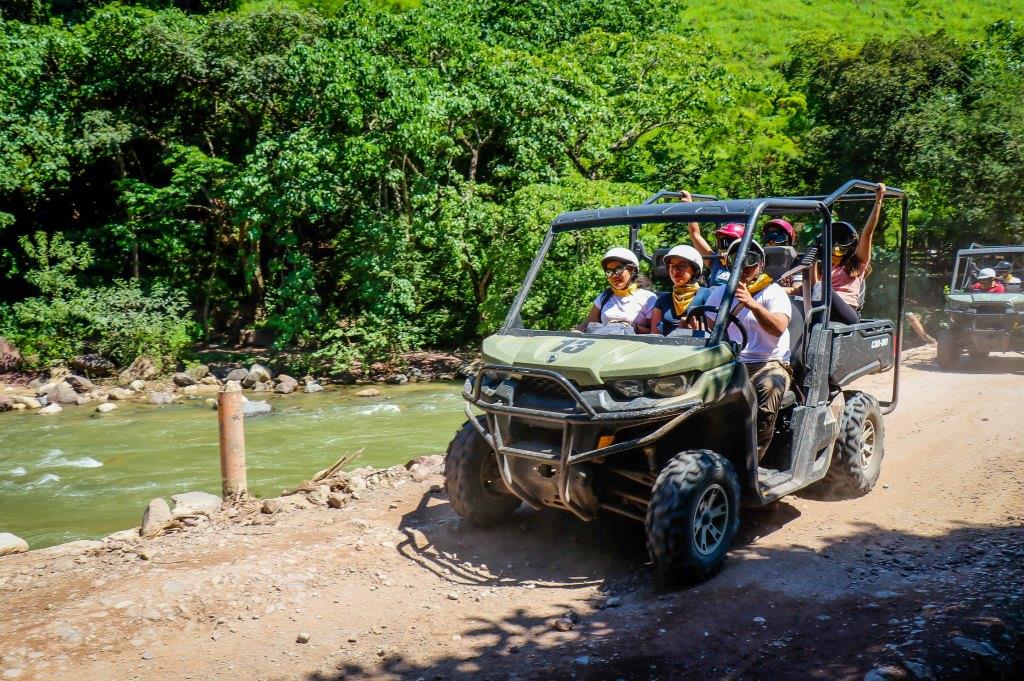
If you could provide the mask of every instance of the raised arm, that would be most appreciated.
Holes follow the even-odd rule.
[[[691,244],[702,256],[709,256],[712,252],[712,248],[704,238],[701,233],[699,223],[695,222],[690,222],[688,226],[690,236]],[[689,192],[685,190],[680,190],[681,202],[692,202],[692,198]]]
[[[857,252],[858,258],[865,268],[870,262],[871,258],[873,234],[877,226],[879,221],[886,188],[885,184],[879,183],[875,193],[875,202],[871,212],[863,229],[859,241]]]

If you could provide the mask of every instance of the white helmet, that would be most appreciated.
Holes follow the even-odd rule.
[[[978,273],[976,278],[979,280],[986,279],[994,279],[996,275],[995,270],[991,268],[982,268]]]
[[[607,251],[602,259],[602,267],[608,260],[617,260],[625,264],[628,263],[636,267],[639,267],[639,262],[636,255],[633,252],[626,248],[620,247],[615,247]]]
[[[663,261],[667,267],[669,263],[670,258],[678,257],[692,264],[695,269],[695,276],[700,275],[703,268],[703,259],[699,252],[694,247],[687,245],[680,245],[673,248],[665,254]]]

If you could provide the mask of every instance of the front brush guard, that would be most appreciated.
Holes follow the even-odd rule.
[[[593,514],[576,502],[570,495],[570,467],[609,455],[650,445],[669,433],[685,420],[703,407],[702,400],[696,399],[645,408],[598,412],[571,382],[557,372],[541,369],[520,368],[501,365],[483,365],[472,379],[472,389],[467,386],[463,393],[467,417],[496,454],[503,482],[514,494],[536,510],[545,505],[513,480],[508,457],[514,456],[551,464],[558,469],[557,491],[560,503],[583,520],[592,520]],[[532,377],[554,382],[571,397],[575,405],[571,412],[536,409],[488,401],[482,397],[484,372],[508,378]],[[560,425],[562,430],[561,445],[557,454],[513,447],[506,444],[497,420],[498,416],[521,417],[534,421],[543,421]],[[579,427],[591,427],[596,423],[628,424],[661,419],[667,420],[655,430],[644,436],[585,451],[575,451],[577,441],[576,432]],[[473,405],[484,411],[488,428],[484,428],[472,414]]]

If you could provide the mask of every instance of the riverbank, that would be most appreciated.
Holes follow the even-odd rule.
[[[111,540],[66,554],[59,548],[0,559],[0,666],[8,678],[220,679],[226,676],[267,679],[640,679],[695,678],[944,679],[1017,679],[1024,670],[1024,507],[1024,434],[1011,398],[1024,388],[1024,360],[998,355],[954,373],[941,372],[927,347],[906,358],[899,409],[886,418],[886,454],[879,485],[867,496],[841,503],[789,496],[771,510],[745,510],[740,536],[721,573],[698,587],[664,591],[654,583],[641,542],[623,527],[581,523],[562,511],[520,509],[514,522],[498,528],[478,529],[455,517],[433,471],[417,482],[407,470],[335,508],[299,501],[293,509],[268,514],[255,502],[151,539]],[[869,377],[881,394],[887,377]]]
[[[94,539],[138,523],[137,511],[153,496],[169,496],[191,490],[220,492],[217,413],[206,401],[216,397],[180,395],[173,403],[153,405],[144,392],[129,400],[68,405],[56,415],[40,416],[29,410],[0,415],[0,532],[13,532],[35,549],[76,539]],[[464,417],[460,382],[430,382],[372,386],[376,396],[359,395],[369,387],[329,385],[317,393],[244,393],[267,414],[245,418],[249,489],[258,496],[275,496],[315,470],[325,467],[345,452],[362,451],[360,458],[351,465],[384,468],[443,450]],[[102,413],[94,411],[100,404],[117,404],[116,410]]]

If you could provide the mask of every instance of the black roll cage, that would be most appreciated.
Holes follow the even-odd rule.
[[[1012,254],[1024,254],[1024,245],[992,246],[982,246],[978,244],[972,244],[967,248],[957,250],[950,287],[950,293],[965,292],[966,288],[958,288],[957,282],[960,272],[960,263],[966,258],[964,276],[968,274],[973,263],[973,259],[978,256]]]
[[[524,329],[520,313],[556,235],[562,232],[613,226],[630,226],[630,249],[649,264],[652,260],[637,237],[640,227],[646,224],[688,222],[744,222],[745,229],[735,261],[741,263],[750,246],[758,220],[764,215],[818,214],[821,218],[821,241],[824,249],[818,256],[818,262],[823,262],[826,254],[831,253],[831,208],[838,203],[874,201],[878,183],[853,178],[828,195],[720,200],[712,196],[692,194],[693,202],[660,203],[664,198],[680,199],[683,193],[662,189],[638,205],[564,212],[554,218],[499,331],[502,335],[540,335],[547,332]],[[893,382],[891,400],[880,402],[885,415],[896,409],[899,395],[900,356],[902,348],[906,272],[908,257],[907,239],[909,211],[907,193],[900,189],[888,186],[883,199],[899,199],[901,204],[900,259]],[[710,347],[720,344],[726,327],[726,312],[731,309],[740,275],[740,267],[733,266],[713,328],[704,345]],[[804,321],[806,334],[815,313],[819,313],[830,331],[838,328],[830,318],[833,291],[830,277],[822,276],[822,304],[811,308]]]

